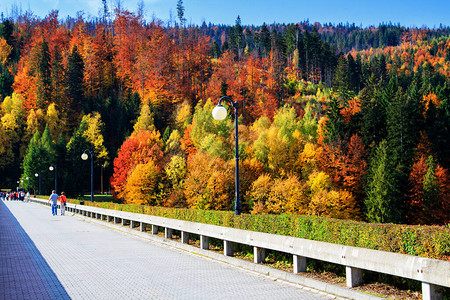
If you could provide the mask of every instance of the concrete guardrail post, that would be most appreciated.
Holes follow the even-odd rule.
[[[172,238],[172,234],[173,230],[170,228],[166,227],[165,230],[165,238],[170,239]]]
[[[296,274],[302,272],[306,272],[307,261],[305,257],[297,255],[293,255],[293,264],[294,270],[292,271]]]
[[[200,248],[206,250],[210,249],[209,248],[209,238],[208,236],[200,235]]]
[[[266,252],[264,248],[257,247],[253,247],[254,251],[254,263],[258,263],[257,264],[264,262],[266,257]]]
[[[422,299],[425,300],[439,300],[443,299],[443,294],[442,290],[443,290],[441,286],[439,286],[432,284],[424,282],[422,282]]]
[[[234,243],[233,242],[224,240],[224,255],[227,256],[232,256],[234,255],[233,246]]]
[[[355,287],[361,285],[363,281],[362,274],[362,269],[346,266],[346,277],[347,287]]]
[[[188,244],[189,242],[189,233],[184,231],[181,231],[181,242],[184,244]]]

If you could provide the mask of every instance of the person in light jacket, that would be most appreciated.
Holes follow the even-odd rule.
[[[52,193],[49,198],[48,203],[52,202],[51,203],[52,207],[52,212],[53,216],[57,215],[57,204],[58,196],[55,191],[56,190],[52,190]]]

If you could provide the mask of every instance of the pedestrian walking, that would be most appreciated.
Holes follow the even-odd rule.
[[[30,200],[30,192],[27,192],[26,197],[26,202],[29,202]]]
[[[57,215],[57,204],[58,196],[55,191],[56,190],[52,190],[52,193],[49,198],[48,203],[52,202],[51,203],[52,207],[52,214],[53,216]]]
[[[65,214],[65,210],[67,202],[67,200],[64,192],[61,192],[61,195],[58,199],[60,202],[61,215],[64,216]]]

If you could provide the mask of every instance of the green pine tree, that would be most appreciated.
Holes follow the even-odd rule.
[[[67,94],[68,110],[68,124],[69,128],[75,128],[78,122],[79,116],[85,103],[84,102],[84,90],[83,86],[84,70],[84,65],[83,60],[81,56],[78,51],[76,46],[74,46],[68,58],[68,63],[66,75]]]
[[[35,176],[36,173],[40,173],[47,166],[44,166],[46,160],[45,153],[43,153],[40,146],[41,140],[41,134],[37,131],[32,138],[29,143],[27,151],[23,160],[22,166],[23,170],[22,178],[26,178],[26,177],[30,178],[30,182],[32,187],[37,188],[38,186],[38,180],[40,179]]]
[[[342,139],[344,134],[345,124],[343,120],[342,116],[340,112],[340,107],[339,100],[333,96],[328,103],[327,115],[328,119],[326,122],[326,142],[330,143],[334,143]]]
[[[375,154],[371,160],[366,191],[367,195],[367,199],[365,200],[366,214],[367,219],[371,222],[384,223],[396,223],[400,221],[399,200],[398,196],[397,181],[394,174],[394,168],[390,160],[390,156],[387,143],[384,139],[375,150]]]
[[[361,118],[361,134],[364,144],[370,146],[376,146],[387,136],[386,117],[386,110],[380,99],[381,81],[377,80],[373,73],[366,84],[366,88],[361,93],[361,97],[362,101],[360,114]]]
[[[61,75],[65,72],[62,60],[61,52],[58,46],[54,46],[53,58],[51,66],[52,96],[52,100],[59,106],[63,106],[65,99],[66,90],[66,86],[64,80],[64,76]]]
[[[52,139],[48,125],[47,125],[42,135],[40,144],[44,152],[45,151],[50,156],[54,156],[55,152],[55,146],[52,140]]]
[[[391,160],[403,170],[405,174],[409,174],[415,148],[418,142],[420,135],[420,130],[421,126],[419,125],[421,117],[420,113],[418,110],[418,103],[413,99],[407,98],[400,90],[392,100],[387,111],[387,139],[391,153],[392,153]]]
[[[90,190],[90,159],[87,163],[80,158],[84,150],[88,149],[88,143],[83,135],[83,129],[81,125],[74,133],[70,140],[67,144],[67,161],[66,170],[67,170],[65,182],[69,185],[63,187],[67,195],[78,196],[82,196],[84,192]]]
[[[46,108],[51,101],[51,65],[51,61],[50,52],[48,47],[48,43],[44,39],[41,44],[37,49],[36,58],[35,56],[36,61],[37,85],[37,103],[38,107],[42,108]]]

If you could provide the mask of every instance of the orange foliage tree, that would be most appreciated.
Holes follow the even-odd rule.
[[[233,165],[226,162],[222,159],[217,157],[213,157],[202,151],[199,151],[188,160],[188,171],[185,183],[185,187],[184,191],[187,203],[191,208],[221,210],[229,210],[232,206],[234,186],[234,169]]]
[[[450,218],[450,182],[447,170],[436,164],[432,156],[429,156],[426,160],[423,155],[414,165],[410,174],[409,182],[411,187],[408,195],[407,210],[406,218],[410,224],[445,224],[449,222]]]
[[[150,161],[144,164],[137,164],[134,169],[130,170],[129,175],[126,181],[123,192],[123,197],[127,203],[140,205],[144,204],[149,205],[157,205],[158,181],[160,174],[160,170],[158,166],[156,166],[154,161],[150,160]]]
[[[356,134],[351,137],[350,142],[345,153],[342,149],[342,145],[338,144],[333,147],[327,144],[323,145],[323,151],[320,157],[320,167],[330,175],[333,182],[336,186],[346,189],[356,195],[362,196],[363,192],[363,177],[367,170],[367,156],[364,145],[360,137]]]
[[[117,76],[120,81],[120,86],[121,92],[132,87],[132,82],[134,67],[135,67],[138,45],[144,42],[145,32],[145,28],[143,25],[143,19],[141,15],[135,15],[135,14],[125,10],[116,10],[116,17],[114,21],[114,27],[115,33],[114,38],[115,52],[114,61],[117,71]]]
[[[119,150],[118,155],[114,160],[114,173],[111,179],[111,186],[113,187],[116,197],[123,198],[122,191],[123,193],[130,171],[138,164],[145,164],[150,161],[154,161],[156,167],[160,168],[164,162],[162,149],[164,148],[158,131],[148,131],[142,130],[138,132],[133,132],[131,136],[124,142]]]

